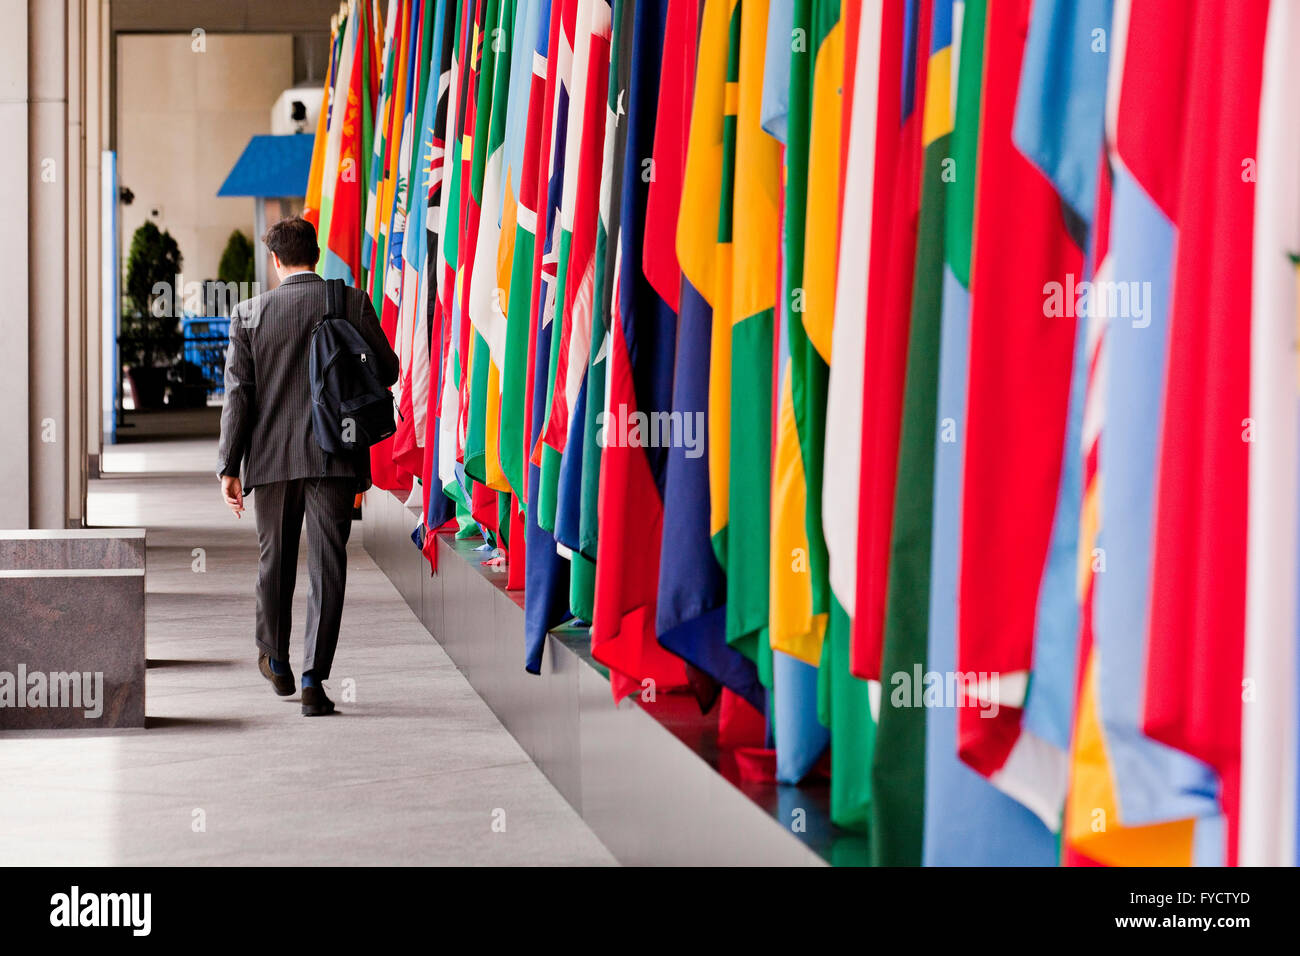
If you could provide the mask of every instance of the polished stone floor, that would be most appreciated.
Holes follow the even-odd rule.
[[[328,688],[342,713],[314,720],[300,717],[298,697],[276,698],[254,665],[252,588],[257,551],[251,510],[236,521],[221,503],[212,473],[213,441],[186,440],[116,446],[104,454],[105,478],[92,482],[88,511],[92,525],[148,528],[148,729],[121,733],[0,733],[0,864],[470,864],[603,865],[615,862],[609,853],[505,730],[363,551],[359,525],[353,530],[343,634]],[[300,566],[295,608],[294,670],[298,671],[306,586],[305,566]]]

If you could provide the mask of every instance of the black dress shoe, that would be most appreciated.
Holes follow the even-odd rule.
[[[328,715],[335,712],[334,702],[328,698],[323,687],[318,684],[302,687],[302,714],[309,717]]]
[[[283,673],[277,674],[272,670],[269,655],[263,653],[258,656],[258,668],[262,675],[270,681],[276,694],[280,696],[288,696],[293,694],[296,689],[294,677],[291,671],[287,670]]]

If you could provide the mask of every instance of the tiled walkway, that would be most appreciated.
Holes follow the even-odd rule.
[[[237,522],[223,506],[211,468],[215,449],[209,440],[116,446],[105,453],[105,468],[114,475],[92,482],[88,512],[92,525],[148,528],[148,730],[123,732],[0,734],[0,864],[612,864],[613,858],[485,706],[362,549],[359,525],[350,544],[348,594],[340,646],[328,688],[342,712],[329,718],[303,719],[297,697],[277,698],[257,671],[251,632],[257,547],[251,509]],[[293,667],[299,671],[306,582],[302,564],[296,597]]]

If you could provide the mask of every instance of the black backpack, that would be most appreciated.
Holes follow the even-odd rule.
[[[396,433],[393,396],[380,380],[371,348],[359,331],[346,317],[346,286],[341,278],[326,282],[326,313],[311,333],[310,378],[312,393],[312,424],[317,442],[326,453],[342,455],[364,450]]]

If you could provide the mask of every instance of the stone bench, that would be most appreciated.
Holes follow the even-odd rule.
[[[89,729],[145,726],[146,647],[145,642],[145,531],[141,529],[78,529],[74,530],[0,530],[0,730],[31,729]]]

